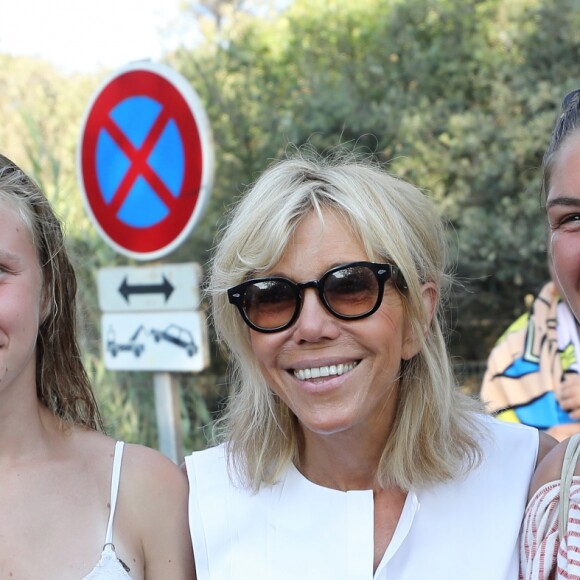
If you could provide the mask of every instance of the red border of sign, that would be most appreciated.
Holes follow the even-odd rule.
[[[213,153],[209,123],[197,96],[185,79],[164,65],[147,63],[135,63],[116,72],[105,81],[94,97],[89,107],[82,128],[78,156],[79,180],[88,212],[102,236],[112,247],[121,253],[137,259],[156,259],[170,252],[187,237],[205,207],[211,188],[213,168]],[[184,150],[185,163],[183,184],[177,197],[167,196],[165,201],[172,204],[169,215],[160,223],[147,228],[134,228],[117,219],[115,207],[105,202],[98,182],[96,170],[96,150],[99,134],[110,121],[109,114],[116,105],[125,99],[136,95],[150,97],[167,108],[179,131]]]

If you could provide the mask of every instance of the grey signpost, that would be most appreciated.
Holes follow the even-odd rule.
[[[200,306],[201,267],[196,263],[165,264],[158,261],[185,241],[203,213],[211,192],[214,162],[212,137],[208,119],[197,95],[186,79],[165,65],[142,61],[128,65],[110,75],[96,92],[87,109],[82,125],[77,153],[77,170],[86,211],[102,238],[120,254],[136,260],[156,260],[154,265],[104,268],[98,272],[99,303],[102,311],[102,348],[105,367],[114,370],[141,370],[154,372],[153,385],[155,397],[160,450],[176,462],[182,461],[181,428],[178,391],[171,372],[201,372],[209,365],[206,316]]]
[[[178,388],[170,372],[202,372],[209,364],[209,347],[205,314],[200,308],[200,288],[202,272],[198,263],[183,263],[148,266],[103,268],[99,270],[97,280],[99,303],[101,309],[102,349],[105,367],[112,370],[154,371],[153,377],[160,450],[175,461],[182,460],[181,441],[182,437]]]

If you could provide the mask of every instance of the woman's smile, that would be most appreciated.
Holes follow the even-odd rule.
[[[294,376],[299,380],[305,380],[329,377],[340,376],[352,370],[357,366],[359,361],[354,362],[333,364],[299,369],[295,369],[293,372]]]

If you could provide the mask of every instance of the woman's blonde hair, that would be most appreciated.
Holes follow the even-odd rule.
[[[280,259],[296,227],[311,211],[332,210],[343,216],[365,249],[370,260],[392,262],[400,268],[408,286],[403,299],[405,311],[421,344],[420,352],[410,360],[402,362],[395,422],[385,444],[377,474],[379,484],[407,489],[449,479],[477,464],[481,454],[477,440],[478,428],[472,411],[480,406],[457,390],[441,326],[439,299],[436,313],[429,325],[421,291],[423,282],[430,281],[436,286],[440,298],[449,287],[446,272],[447,248],[444,229],[433,204],[419,189],[390,175],[374,162],[340,154],[324,157],[309,152],[272,164],[234,207],[220,236],[213,259],[208,291],[212,298],[212,312],[218,338],[231,352],[232,389],[224,415],[218,424],[219,434],[226,440],[231,468],[253,489],[275,482],[289,461],[298,462],[298,422],[291,410],[269,388],[258,366],[249,341],[249,331],[234,307],[228,303],[226,290],[273,267]]]

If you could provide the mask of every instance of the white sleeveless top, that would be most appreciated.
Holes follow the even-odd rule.
[[[518,580],[518,539],[530,481],[536,462],[539,440],[537,430],[521,425],[502,422],[481,416],[489,434],[482,443],[484,458],[481,465],[461,478],[422,490],[413,490],[408,493],[395,533],[375,573],[373,567],[374,506],[372,490],[343,492],[318,486],[307,479],[291,464],[277,484],[263,487],[255,494],[231,482],[228,476],[224,445],[197,452],[185,459],[190,484],[189,517],[198,580],[412,580]]]
[[[123,564],[116,554],[113,542],[113,525],[117,498],[119,486],[124,442],[117,441],[115,449],[111,482],[110,511],[103,550],[99,561],[95,567],[83,580],[131,580],[131,577],[126,570]]]

